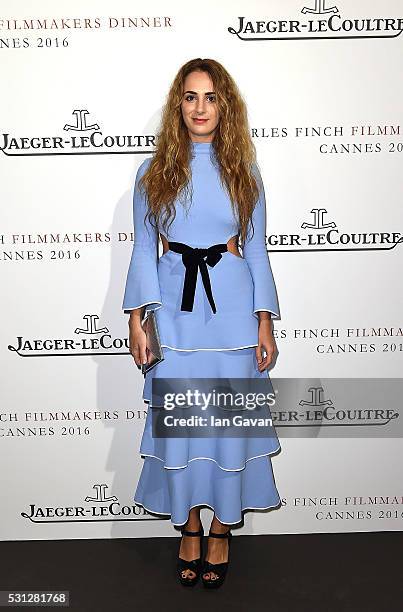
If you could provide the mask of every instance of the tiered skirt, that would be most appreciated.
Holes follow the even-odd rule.
[[[254,346],[229,350],[175,350],[164,347],[164,360],[146,374],[143,391],[143,400],[148,403],[148,411],[139,451],[144,461],[133,500],[149,512],[170,517],[172,524],[180,526],[187,522],[190,509],[196,506],[209,506],[223,524],[236,524],[242,521],[242,511],[273,508],[281,504],[272,469],[271,455],[280,451],[280,444],[274,426],[268,426],[263,436],[255,437],[165,437],[152,437],[152,382],[153,378],[263,378],[267,383],[267,393],[273,390],[267,370],[259,373]]]

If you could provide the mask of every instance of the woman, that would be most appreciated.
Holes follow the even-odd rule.
[[[274,483],[270,455],[281,448],[274,427],[267,427],[267,435],[254,438],[230,437],[152,437],[152,419],[152,379],[180,378],[265,378],[270,386],[267,370],[275,351],[271,317],[279,317],[279,309],[265,242],[266,214],[264,190],[249,132],[246,107],[234,81],[222,65],[212,59],[193,59],[181,67],[171,87],[164,108],[154,156],[143,161],[137,172],[134,193],[134,217],[135,237],[123,304],[124,312],[130,312],[129,331],[130,351],[138,367],[147,360],[145,334],[141,326],[144,309],[155,311],[165,358],[146,374],[143,395],[149,406],[140,449],[144,462],[134,499],[149,512],[170,516],[173,525],[180,525],[182,534],[177,565],[179,581],[186,586],[194,585],[200,575],[205,587],[217,587],[223,583],[229,562],[230,527],[241,521],[243,510],[271,508],[280,504],[280,498]],[[214,509],[214,514],[209,533],[207,554],[202,564],[202,528],[199,508],[204,505]],[[158,258],[158,234],[163,244],[163,255]],[[239,238],[242,244],[242,256],[237,248]]]

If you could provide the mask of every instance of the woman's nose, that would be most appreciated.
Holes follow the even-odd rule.
[[[198,113],[200,113],[204,112],[205,108],[205,104],[204,100],[198,100],[196,108]]]

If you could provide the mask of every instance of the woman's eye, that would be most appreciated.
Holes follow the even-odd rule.
[[[188,94],[185,98],[186,101],[191,101],[195,99],[195,96],[191,94]],[[211,102],[215,102],[216,100],[215,96],[213,95],[209,95],[211,96],[207,96],[207,99]]]

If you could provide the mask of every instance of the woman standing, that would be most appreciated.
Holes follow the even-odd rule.
[[[179,581],[186,586],[195,584],[200,574],[205,587],[217,587],[223,583],[229,562],[230,527],[242,521],[242,510],[263,509],[280,505],[280,498],[274,482],[270,455],[278,451],[280,446],[275,430],[269,425],[265,437],[152,437],[151,383],[154,378],[264,378],[271,387],[267,371],[275,350],[271,317],[280,317],[272,273],[265,244],[266,208],[263,184],[255,159],[255,149],[250,137],[246,107],[234,81],[222,65],[212,59],[193,59],[181,67],[169,91],[153,156],[143,161],[137,172],[134,191],[134,220],[135,236],[123,304],[124,312],[130,312],[129,329],[130,351],[138,367],[146,361],[146,339],[141,324],[144,311],[155,310],[165,359],[146,374],[143,395],[149,407],[140,448],[144,461],[134,500],[152,513],[170,516],[172,524],[181,526],[182,535],[177,566]],[[202,563],[202,527],[200,517],[201,505],[215,510],[209,533],[207,555]],[[158,237],[160,233],[164,253],[158,258]],[[241,239],[242,256],[237,248]]]

